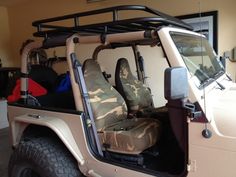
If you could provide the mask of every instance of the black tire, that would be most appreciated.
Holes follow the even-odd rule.
[[[76,161],[68,151],[62,144],[61,142],[57,142],[56,140],[52,140],[52,138],[37,138],[29,141],[24,141],[20,143],[13,153],[10,159],[8,170],[8,176],[11,177],[84,177],[79,170]]]

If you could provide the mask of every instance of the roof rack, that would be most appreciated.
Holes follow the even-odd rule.
[[[145,6],[135,5],[128,5],[124,6],[119,6],[108,8],[73,14],[51,18],[36,21],[31,24],[38,29],[33,35],[37,37],[44,37],[46,38],[61,35],[71,35],[75,33],[80,33],[80,35],[103,34],[110,34],[128,32],[138,31],[151,30],[156,29],[161,26],[174,26],[187,29],[192,30],[192,27],[185,23],[180,20],[158,11],[151,8]],[[84,25],[80,24],[81,17],[85,18],[89,16],[101,14],[105,14],[107,13],[111,13],[111,21],[106,22],[87,24]],[[120,19],[118,14],[122,11],[128,11],[132,12],[137,11],[148,13],[151,17],[141,17],[126,19]],[[70,26],[66,26],[64,22],[68,22],[69,20],[71,24]],[[65,25],[56,25],[60,23]]]

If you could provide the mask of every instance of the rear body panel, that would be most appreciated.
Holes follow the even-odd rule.
[[[151,175],[129,169],[109,163],[103,162],[94,157],[87,143],[87,138],[85,137],[85,133],[82,119],[80,115],[76,114],[55,112],[56,111],[47,111],[10,105],[8,106],[10,127],[11,127],[12,141],[13,146],[16,147],[19,142],[21,137],[24,130],[28,125],[33,124],[39,125],[46,126],[45,121],[47,119],[52,121],[53,118],[58,120],[58,125],[54,125],[58,131],[57,133],[60,138],[63,139],[63,136],[67,141],[68,147],[75,148],[75,152],[77,152],[80,158],[82,163],[78,160],[78,165],[80,169],[85,175],[90,176],[88,175],[94,176],[111,177],[111,176],[115,177],[122,176],[133,177],[134,175],[138,177],[149,177],[153,175]],[[29,115],[40,115],[41,119],[36,119],[28,116]],[[73,146],[73,142],[76,142],[76,146],[78,147],[77,151],[76,150],[75,143]],[[65,133],[65,127],[69,128]],[[68,132],[71,132],[71,136],[68,136]]]

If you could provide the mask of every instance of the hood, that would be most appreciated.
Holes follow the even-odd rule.
[[[220,133],[225,136],[236,137],[236,85],[233,86],[222,92],[222,94],[218,95],[214,95],[218,97],[217,101],[213,104],[213,113],[215,124]]]

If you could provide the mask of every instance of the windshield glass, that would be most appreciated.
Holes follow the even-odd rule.
[[[205,38],[199,36],[182,34],[180,33],[172,33],[171,35],[174,42],[186,65],[191,75],[197,77],[199,81],[199,88],[207,83],[214,81],[216,79],[224,73],[224,69],[220,62],[214,53],[212,48],[209,43]]]

